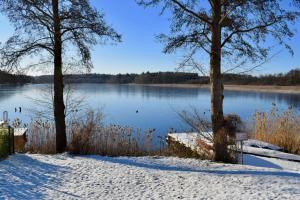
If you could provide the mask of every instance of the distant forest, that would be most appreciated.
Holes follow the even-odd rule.
[[[103,74],[87,74],[65,75],[64,77],[66,83],[103,83],[126,84],[132,83],[141,84],[172,84],[176,83],[183,84],[209,84],[209,77],[205,76],[200,76],[196,73],[174,72],[157,72],[153,73],[147,72],[140,74],[119,74],[115,75]],[[276,85],[285,86],[296,85],[300,85],[300,69],[295,69],[283,74],[284,73],[269,75],[257,76],[237,74],[223,74],[223,78],[224,84],[241,85]],[[0,84],[14,84],[36,83],[49,83],[53,82],[53,75],[36,76],[16,75],[10,74],[6,72],[0,71]]]
[[[2,71],[0,71],[0,84],[18,84],[29,83],[33,81],[32,77],[24,75],[18,75],[12,74]]]

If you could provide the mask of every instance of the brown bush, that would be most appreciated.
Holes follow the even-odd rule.
[[[21,153],[25,152],[25,147],[27,140],[26,135],[21,135],[23,136],[15,136],[14,138],[15,152]]]

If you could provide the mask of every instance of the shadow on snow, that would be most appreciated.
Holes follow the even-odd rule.
[[[60,177],[63,173],[67,171],[66,167],[46,163],[33,159],[26,155],[22,155],[20,154],[12,156],[7,159],[0,162],[0,199],[2,195],[2,197],[8,199],[43,199],[45,196],[45,191],[54,190],[62,193],[69,194],[62,191],[59,191],[55,188],[63,182],[62,178]]]
[[[132,159],[128,158],[116,157],[106,157],[94,156],[90,156],[87,158],[92,158],[101,161],[109,162],[117,164],[127,165],[130,166],[143,168],[150,169],[166,171],[190,172],[201,173],[206,173],[218,175],[247,175],[268,176],[272,176],[291,177],[295,177],[300,178],[300,173],[294,172],[281,171],[277,171],[255,170],[256,169],[250,170],[230,170],[226,169],[222,170],[211,169],[195,169],[190,167],[180,166],[171,166],[150,162],[147,163]],[[272,165],[277,169],[281,169],[278,165]],[[261,163],[265,160],[260,160]]]
[[[259,157],[253,155],[245,154],[244,157],[244,163],[245,165],[249,165],[257,167],[262,167],[278,169],[282,170],[283,168],[276,164]]]

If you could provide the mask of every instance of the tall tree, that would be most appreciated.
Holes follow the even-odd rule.
[[[46,54],[50,55],[50,60],[54,67],[54,116],[56,128],[56,146],[57,152],[61,152],[65,151],[66,145],[66,135],[65,106],[63,96],[64,91],[63,72],[63,62],[71,49],[77,48],[80,66],[82,66],[89,70],[92,66],[91,61],[90,46],[99,43],[103,43],[109,40],[116,42],[120,42],[121,36],[115,32],[116,31],[107,25],[104,19],[104,15],[91,6],[88,0],[13,0],[0,0],[0,8],[2,13],[6,14],[8,18],[15,28],[15,35],[11,36],[1,49],[2,67],[6,67],[7,71],[19,67],[21,60],[27,56],[32,55],[39,55],[44,58]],[[45,65],[45,61],[40,63]]]
[[[241,63],[237,66],[247,63],[253,63],[261,61],[267,58],[272,47],[266,42],[273,38],[280,44],[290,49],[285,40],[294,36],[290,28],[290,22],[294,21],[299,13],[289,9],[287,3],[292,1],[270,0],[208,0],[204,1],[190,0],[137,0],[139,4],[146,7],[155,6],[160,6],[162,9],[162,13],[168,10],[167,14],[171,13],[170,35],[162,34],[158,36],[161,41],[165,43],[164,53],[171,53],[180,48],[184,48],[187,53],[184,63],[194,62],[195,56],[199,50],[206,52],[210,58],[210,65],[209,69],[210,73],[211,95],[211,116],[214,139],[215,160],[227,162],[229,158],[226,142],[226,135],[224,129],[223,98],[222,68],[221,67],[225,59],[233,61],[232,63]]]

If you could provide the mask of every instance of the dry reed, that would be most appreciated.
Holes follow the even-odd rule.
[[[280,113],[274,104],[270,112],[256,112],[254,115],[254,119],[250,126],[250,132],[253,138],[273,144],[278,146],[282,148],[287,152],[296,154],[300,154],[300,116],[295,113],[292,107],[289,107],[287,111]]]
[[[132,156],[153,155],[163,151],[161,149],[154,148],[153,135],[153,131],[149,129],[142,133],[140,129],[134,129],[126,126],[114,125],[103,125],[103,117],[102,113],[88,112],[83,119],[73,119],[67,126],[67,139],[68,143],[67,147],[67,151],[73,154],[93,154],[109,156]],[[55,127],[53,123],[43,122],[40,120],[36,120],[29,124],[28,141],[26,145],[26,151],[33,153],[51,154],[55,153]]]
[[[53,124],[53,123],[39,119],[31,122],[28,126],[27,138],[27,142],[25,146],[25,151],[32,153],[51,154],[55,154],[56,152],[56,145],[55,128]]]

